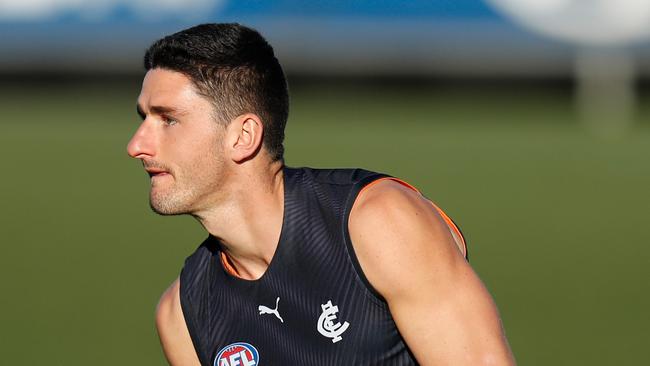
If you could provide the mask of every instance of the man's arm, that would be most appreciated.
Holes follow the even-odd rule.
[[[355,202],[349,220],[349,230],[353,246],[365,275],[374,288],[385,298],[400,332],[419,363],[426,365],[514,365],[514,360],[506,340],[496,306],[487,290],[460,252],[446,224],[429,202],[418,193],[394,181],[386,180],[365,189]]]
[[[163,294],[156,309],[156,324],[159,336],[164,353],[170,365],[176,366],[197,365],[201,365],[197,356],[187,328],[180,304],[179,279],[176,279],[168,289]]]

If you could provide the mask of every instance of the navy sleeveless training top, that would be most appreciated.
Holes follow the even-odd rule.
[[[335,169],[284,168],[284,217],[278,246],[266,272],[258,280],[245,280],[232,275],[221,259],[220,244],[216,238],[209,236],[186,261],[180,276],[180,294],[182,310],[194,346],[202,365],[228,366],[277,365],[411,365],[418,364],[400,334],[386,303],[367,281],[354,254],[347,227],[348,217],[356,196],[365,185],[386,175],[358,169]]]

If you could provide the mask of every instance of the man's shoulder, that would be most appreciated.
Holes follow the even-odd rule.
[[[158,304],[156,311],[156,325],[164,353],[170,364],[194,365],[198,365],[199,361],[197,356],[184,318],[180,300],[180,280],[177,278],[163,294]]]
[[[161,322],[165,322],[176,317],[180,309],[180,280],[177,278],[163,293],[160,299],[156,309],[156,319],[158,325]]]
[[[363,191],[357,198],[355,204],[355,212],[365,215],[373,213],[385,212],[384,209],[394,207],[398,213],[402,209],[407,208],[406,206],[420,205],[426,208],[429,207],[425,198],[417,191],[402,184],[399,180],[391,179],[382,179],[376,181],[374,184],[364,187]]]
[[[432,208],[431,203],[418,192],[393,179],[384,179],[366,188],[357,198],[353,206],[348,224],[353,247],[370,282],[383,295],[382,284],[398,287],[408,272],[403,268],[426,267],[424,262],[432,263],[451,262],[463,257],[445,221],[436,210]]]
[[[407,228],[420,224],[424,219],[429,225],[445,227],[444,223],[439,220],[435,211],[431,209],[431,203],[416,190],[394,179],[378,179],[373,184],[365,186],[355,201],[350,216],[351,220],[360,230],[372,224],[393,224],[397,222],[401,222],[400,228]],[[392,227],[384,227],[388,230]]]

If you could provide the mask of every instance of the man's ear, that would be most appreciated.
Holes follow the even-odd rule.
[[[262,145],[263,125],[259,116],[251,113],[247,113],[237,117],[230,122],[227,128],[226,138],[228,146],[227,147],[230,153],[230,157],[235,163],[240,163],[255,157]]]

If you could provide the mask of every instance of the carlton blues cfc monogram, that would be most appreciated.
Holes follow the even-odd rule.
[[[346,331],[350,324],[346,322],[342,324],[338,322],[334,323],[336,319],[338,311],[338,307],[331,304],[333,303],[329,300],[327,304],[321,305],[323,311],[319,318],[317,330],[324,336],[330,338],[334,344],[342,339],[341,335]]]

